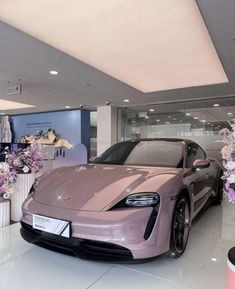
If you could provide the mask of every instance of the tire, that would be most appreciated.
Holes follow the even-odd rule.
[[[186,196],[182,194],[183,195],[180,195],[176,202],[173,217],[171,232],[170,247],[169,253],[169,257],[173,258],[177,258],[181,256],[184,252],[186,248],[188,240],[190,227],[190,213],[189,202]]]
[[[214,202],[213,200],[214,205],[221,205],[223,198],[223,186],[224,188],[223,180],[221,178],[223,174],[222,171],[219,175],[219,180],[216,186],[216,193],[217,193],[215,197],[214,198]]]

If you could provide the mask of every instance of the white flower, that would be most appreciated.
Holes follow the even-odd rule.
[[[235,170],[235,162],[233,161],[228,161],[226,165],[226,168],[231,171],[234,170]]]
[[[235,183],[235,174],[231,174],[227,179],[230,184],[231,184]]]
[[[31,170],[26,166],[24,166],[22,170],[23,170],[24,173],[27,173]]]
[[[6,199],[8,199],[10,196],[11,195],[7,192],[3,194],[3,198]]]
[[[11,182],[12,183],[14,179],[13,176],[10,176],[9,178],[9,182]]]
[[[5,162],[0,162],[0,171],[8,172],[9,170],[9,165]]]

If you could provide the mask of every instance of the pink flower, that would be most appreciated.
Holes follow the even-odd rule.
[[[229,160],[231,157],[232,152],[232,148],[229,146],[224,146],[221,151],[221,152],[223,159]]]
[[[221,153],[224,160],[223,165],[225,169],[222,178],[225,182],[224,192],[227,199],[231,202],[235,202],[235,122],[233,125],[230,121],[229,123],[231,127],[231,130],[230,130],[226,128],[220,131],[220,135],[224,136],[222,142],[226,145],[222,148]]]

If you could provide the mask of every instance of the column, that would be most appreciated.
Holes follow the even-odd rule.
[[[107,106],[101,106],[97,108],[97,153],[98,157],[102,153],[113,144],[117,143],[117,108],[109,105],[105,105]]]
[[[9,121],[9,117],[7,116],[1,116],[0,119],[0,142],[3,143],[11,143],[12,139],[12,135]]]

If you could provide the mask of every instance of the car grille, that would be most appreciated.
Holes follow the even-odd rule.
[[[48,249],[66,254],[71,255],[82,258],[102,261],[111,262],[132,262],[133,258],[132,253],[126,248],[121,246],[106,242],[96,241],[77,238],[72,237],[68,239],[63,237],[52,234],[38,230],[34,229],[29,225],[21,221],[21,235],[25,240],[29,242]]]

